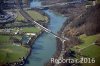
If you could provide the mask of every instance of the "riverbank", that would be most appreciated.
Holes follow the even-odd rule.
[[[92,63],[82,63],[79,65],[86,66],[99,66],[100,64],[99,60],[100,58],[100,54],[99,56],[100,52],[97,50],[100,50],[100,46],[98,45],[100,40],[98,42],[98,40],[100,37],[100,29],[99,31],[100,25],[100,17],[99,19],[100,13],[100,4],[96,4],[96,5],[89,8],[87,10],[85,14],[82,15],[84,16],[79,19],[83,20],[79,22],[82,24],[77,26],[81,26],[77,28],[73,31],[76,32],[76,30],[80,33],[72,34],[73,35],[77,35],[77,36],[81,41],[82,42],[78,44],[80,45],[77,45],[71,48],[72,51],[76,53],[75,54],[74,56],[77,58],[78,57],[95,58],[95,60],[94,58],[95,63],[90,62]],[[76,27],[76,25],[74,25],[74,27],[72,29]]]
[[[68,28],[69,24],[74,23],[76,20],[79,19],[79,15],[81,14],[79,12],[77,9],[78,9],[79,7],[75,7],[75,8],[69,8],[65,10],[69,10],[70,13],[68,13],[64,15],[65,16],[67,15],[68,16],[68,19],[65,22],[59,32],[58,32],[58,35],[62,36],[62,33],[65,37],[69,38],[71,41],[67,41],[64,44],[65,45],[65,50],[66,52],[65,53],[68,54],[69,53],[69,49],[72,47],[78,44],[78,43],[80,43],[79,39],[77,39],[76,37],[72,37],[72,36],[65,35],[66,27]],[[56,53],[54,55],[53,58],[57,59],[60,55],[62,50],[62,41],[58,39],[57,39],[57,50]],[[55,65],[55,63],[51,63],[51,60],[48,63],[45,64],[45,66],[54,66]],[[76,12],[78,12],[73,14],[74,11],[77,10]],[[59,66],[63,66],[63,64],[59,64]],[[80,4],[81,5],[80,7],[82,6],[83,9],[83,5]],[[82,11],[84,12],[84,9]],[[74,41],[77,41],[74,43]],[[56,11],[57,13],[58,11]],[[78,15],[77,13],[79,13]],[[55,11],[56,9],[54,10]],[[76,18],[76,17],[78,17]],[[79,4],[78,4],[79,5]],[[73,5],[74,6],[74,5]],[[52,8],[52,7],[51,7]],[[80,8],[81,9],[81,8]],[[60,14],[61,14],[61,13]],[[77,14],[77,15],[76,15]]]
[[[45,21],[41,23],[42,20],[39,20],[38,23],[44,25],[42,26],[47,27],[50,22],[50,18],[48,14],[41,10],[37,8],[32,8],[28,10],[32,10],[35,11],[43,15],[48,17],[46,21],[45,19]]]
[[[1,33],[0,31],[0,34],[2,34],[2,36],[0,36],[1,37],[0,39],[0,43],[6,42],[3,38],[6,38],[7,40],[7,43],[8,41],[11,45],[12,46],[11,47],[9,47],[4,48],[6,47],[5,46],[7,46],[9,45],[10,46],[9,43],[8,45],[6,45],[6,43],[3,48],[3,45],[1,49],[0,47],[1,54],[0,55],[0,66],[5,65],[7,66],[12,65],[17,66],[15,65],[20,66],[21,66],[25,64],[27,60],[27,59],[31,53],[32,46],[34,41],[40,36],[43,31],[41,30],[39,29],[41,28],[34,27],[36,26],[30,23],[28,23],[28,21],[23,18],[23,17],[18,11],[14,10],[14,11],[17,15],[16,22],[15,22],[11,24],[7,24],[2,28],[6,28],[6,30],[4,29],[0,29]],[[35,18],[39,23],[39,21],[43,22],[41,24],[46,26],[49,21],[48,18],[48,16],[44,14],[42,14],[33,10],[34,11],[30,10],[29,12],[28,10],[27,11],[29,14],[29,16],[30,14],[35,21]],[[4,53],[7,53],[7,56],[10,56],[5,59],[8,59],[9,58],[8,62],[7,60],[3,61],[3,59],[6,54],[3,56]],[[23,54],[22,54],[19,52],[17,51],[17,55],[15,50],[17,50],[17,47],[21,50],[19,51],[22,51]],[[13,48],[11,48],[13,45],[15,48],[14,50],[11,49]],[[33,17],[34,16],[36,15],[38,17]],[[10,40],[8,39],[13,38]],[[6,48],[8,49],[6,51]],[[10,41],[12,40],[13,42]],[[12,57],[15,56],[14,58]],[[7,34],[7,38],[6,37]],[[25,48],[25,52],[24,50]],[[8,51],[9,49],[9,53]],[[14,55],[16,54],[16,56]],[[31,11],[31,14],[30,12]],[[44,18],[45,17],[47,18]],[[29,50],[26,50],[27,49]],[[20,55],[21,54],[21,57]],[[12,59],[14,60],[11,60]]]
[[[55,54],[51,57],[57,59],[59,57],[62,50],[62,41],[60,39],[56,38],[57,44],[56,49],[57,47]],[[61,36],[65,28],[69,23],[69,18],[67,18],[67,19],[64,23],[59,32],[56,33],[60,36]],[[51,59],[46,63],[45,62],[44,66],[54,66],[55,64],[56,63],[51,63]]]
[[[100,26],[99,21],[100,21],[98,17],[99,16],[100,16],[99,10],[100,4],[95,5],[97,6],[93,6],[90,8],[86,9],[86,11],[80,14],[75,18],[71,19],[70,23],[66,26],[64,30],[63,29],[64,35],[65,37],[69,37],[71,40],[70,42],[66,41],[68,42],[65,42],[65,46],[66,52],[63,57],[64,59],[65,57],[65,59],[70,57],[74,59],[75,58],[80,58],[78,57],[82,58],[81,57],[89,58],[91,57],[96,59],[94,60],[95,62],[94,64],[90,63],[91,64],[86,63],[86,64],[83,63],[81,64],[80,65],[87,66],[87,65],[92,66],[90,65],[96,66],[94,65],[99,66],[99,61],[100,55],[97,53],[100,53],[98,50],[99,49],[100,49],[99,45],[97,45],[99,41],[98,40],[100,37],[99,24]],[[60,40],[58,40],[58,48],[59,48],[57,52],[54,57],[55,59],[59,57],[61,51],[61,47],[60,43],[61,44]],[[56,63],[51,63],[51,61],[48,61],[50,62],[45,65],[46,66],[54,66],[55,64]],[[62,64],[58,64],[59,66],[72,65],[74,64],[64,63],[60,63]],[[78,65],[80,64],[74,63],[76,64],[73,65]],[[98,22],[98,26],[97,24]],[[56,55],[57,53],[57,57]]]
[[[26,58],[24,63],[23,66],[29,62],[28,59],[30,57],[32,50],[33,47],[32,47],[36,39],[40,36],[42,36],[40,35],[44,32],[41,30],[38,34],[37,32],[37,35],[34,39],[34,36],[32,37],[31,38],[28,43],[28,44],[30,47],[30,52],[29,52],[27,57]],[[41,14],[42,15],[47,16],[45,17],[49,20],[43,20],[45,21],[39,20],[41,21],[38,20],[37,22],[42,25],[46,27],[47,27],[48,24],[50,20],[49,16],[44,12],[40,10],[36,9],[34,9],[32,8],[31,10],[35,11]],[[30,15],[32,15],[31,13]],[[44,18],[44,17],[43,16],[43,18]],[[41,22],[42,22],[42,23],[41,24]]]

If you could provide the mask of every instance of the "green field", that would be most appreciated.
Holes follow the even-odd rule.
[[[84,34],[82,35],[80,35],[79,38],[81,39],[82,43],[81,44],[76,46],[73,48],[71,49],[78,51],[76,50],[81,50],[87,47],[88,49],[88,46],[94,45],[93,44],[96,40],[98,35],[87,36]]]
[[[18,44],[13,43],[13,39],[12,41],[11,37],[14,37],[18,39],[19,40],[21,40],[23,36],[24,35],[20,36],[22,35],[16,35],[12,36],[8,35],[0,35],[0,64],[5,64],[6,63],[20,61],[19,57],[20,58],[25,57],[27,56],[29,52],[29,48],[22,46],[21,47],[21,43],[16,43]],[[28,32],[31,33],[39,33],[40,31],[41,30],[36,27],[24,27],[23,29],[22,27],[22,31],[28,33]],[[20,32],[20,29],[13,29],[15,30],[19,30]],[[14,32],[15,32],[15,31],[14,30]]]
[[[9,38],[10,40],[10,36],[6,36],[0,35],[0,44],[10,42]]]
[[[19,57],[20,58],[25,57],[27,56],[29,52],[29,48],[26,47],[21,45],[21,43],[15,43],[17,42],[14,43],[13,39],[10,38],[13,37],[16,39],[17,38],[19,40],[21,40],[24,35],[23,36],[24,33],[23,32],[28,33],[34,33],[38,34],[41,30],[39,28],[32,26],[34,27],[29,27],[17,28],[13,28],[12,33],[15,34],[15,32],[19,31],[19,33],[22,32],[22,33],[22,35],[13,35],[15,36],[7,35],[0,35],[0,65],[3,64],[13,62],[20,61]],[[43,15],[35,11],[29,10],[27,11],[30,16],[35,20],[37,21],[41,21],[48,22],[48,17],[47,16],[43,16]],[[17,11],[17,16],[16,21],[18,21],[13,23],[17,25],[17,24],[20,25],[18,24],[22,25],[20,24],[24,25],[22,24],[28,24],[26,23],[20,22],[24,20],[25,20],[23,16],[18,12]],[[15,26],[12,24],[8,24],[8,26]]]
[[[16,20],[20,21],[24,20],[24,17],[18,12],[17,11],[17,16]]]
[[[36,27],[24,27],[23,29],[22,27],[22,32],[33,33],[39,33],[40,31],[41,30]]]
[[[16,37],[17,39],[21,40],[22,36],[17,36],[19,35],[14,36],[6,35],[0,35],[0,45],[3,44],[11,44],[12,42],[10,38],[12,37]]]
[[[82,35],[79,37],[82,41],[83,42],[79,45],[75,46],[72,48],[71,49],[77,53],[81,54],[83,57],[86,56],[90,58],[95,58],[96,62],[95,64],[82,64],[82,66],[100,66],[97,64],[100,64],[100,46],[93,44],[94,42],[95,44],[95,40],[96,41],[98,36],[100,36],[100,34],[95,35],[87,36],[85,34],[83,35]],[[79,56],[76,55],[77,58],[78,56],[78,58],[82,56],[77,55]]]
[[[48,22],[48,17],[41,14],[40,13],[33,10],[27,10],[26,12],[36,21],[42,21],[40,22],[44,21],[42,22]],[[18,12],[17,11],[17,16],[16,20],[18,21],[22,21],[26,19]]]
[[[21,36],[15,35],[17,36],[13,36],[19,40],[23,39],[22,38],[22,36]]]
[[[10,38],[11,36],[1,35],[0,36],[0,64],[4,64],[8,62],[8,63],[11,62],[19,61],[19,58],[24,57],[26,57],[29,51],[29,49],[24,47],[20,46],[20,43],[19,45],[17,44],[13,44],[13,43]],[[21,36],[12,36],[15,37],[19,39],[21,39]]]
[[[11,62],[20,61],[19,58],[26,57],[28,53],[29,49],[21,46],[17,46],[12,44],[7,44],[9,45],[0,45],[0,65],[2,63],[3,64],[9,62],[7,63]]]
[[[39,20],[48,22],[46,21],[48,21],[48,17],[47,16],[43,16],[43,15],[33,10],[28,10],[27,12],[35,21],[39,21]]]

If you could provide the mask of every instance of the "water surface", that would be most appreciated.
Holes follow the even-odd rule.
[[[28,57],[29,63],[29,64],[24,65],[27,66],[43,66],[44,64],[45,63],[53,56],[56,51],[56,47],[57,43],[56,42],[56,38],[52,35],[48,33],[44,32],[35,42],[33,45],[32,52],[29,58]],[[48,26],[48,29],[52,30],[54,33],[57,33],[61,28],[66,19],[67,18],[60,15],[56,14],[52,11],[48,10],[44,10],[44,12],[48,14],[50,18],[50,22]],[[41,2],[36,0],[33,0],[31,4],[31,7],[34,7],[41,6]]]

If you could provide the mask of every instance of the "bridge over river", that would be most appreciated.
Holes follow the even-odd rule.
[[[24,11],[22,6],[21,5],[20,6],[21,2],[20,0],[15,0],[15,2],[19,11],[25,19],[26,19],[33,24],[34,24],[39,27],[44,31],[48,33],[50,33],[55,36],[55,37],[60,39],[61,41],[70,40],[67,38],[65,38],[56,34],[50,30],[39,24],[38,22],[34,21],[34,20],[28,13]]]
[[[21,6],[21,0],[15,0],[15,3],[16,4],[19,11],[25,19],[27,19],[30,23],[34,24],[39,27],[44,31],[51,34],[55,37],[59,39],[62,41],[62,45],[61,46],[62,48],[61,52],[59,57],[62,57],[65,54],[65,46],[64,43],[66,40],[71,40],[69,38],[64,37],[64,35],[61,35],[61,36],[57,35],[55,32],[51,31],[52,29],[51,30],[47,28],[46,28],[44,26],[41,25],[33,19],[28,13],[24,11],[23,7]],[[43,56],[43,54],[44,54],[46,53],[49,54],[49,55],[45,55],[45,56],[48,56],[47,58],[50,59],[51,57],[49,57],[49,55],[51,55],[52,53],[49,54],[51,48],[50,47],[48,47],[48,44],[43,43],[42,45],[44,45],[43,47],[45,47],[46,50],[39,50],[39,53],[40,53],[38,57],[39,57],[41,58],[44,59],[44,57],[40,57]],[[49,45],[53,45],[52,47],[54,47],[55,48],[56,46],[54,45],[55,44],[56,39],[54,40],[54,43],[52,43],[52,41],[50,41]],[[32,62],[32,65],[38,62],[37,61],[35,61],[32,59],[31,63]],[[47,38],[49,36],[45,37],[45,39],[47,38],[48,40],[47,40],[47,43],[50,38]],[[38,64],[40,64],[38,66],[43,66],[41,65],[42,63],[39,62]],[[42,40],[46,42],[46,40]],[[42,55],[40,56],[41,53]],[[56,66],[57,64],[54,65]],[[55,17],[57,17],[56,15]],[[62,23],[62,20],[61,20]],[[59,21],[58,22],[60,23]],[[42,60],[45,61],[45,60]],[[37,64],[35,65],[36,66]],[[32,56],[33,56],[34,54]],[[31,66],[31,64],[30,65]],[[58,19],[59,20],[59,19]],[[62,33],[63,34],[63,33]],[[43,39],[43,38],[42,38]],[[46,45],[47,45],[47,46]],[[54,47],[55,46],[55,47]],[[52,50],[51,50],[52,51]],[[37,56],[37,55],[36,55]],[[33,62],[32,61],[33,61]],[[29,66],[29,65],[28,66]]]

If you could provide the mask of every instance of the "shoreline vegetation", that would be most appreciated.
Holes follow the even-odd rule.
[[[80,4],[72,5],[70,9],[70,4],[69,7],[66,10],[68,9],[69,10],[69,13],[66,13],[64,14],[62,13],[62,11],[60,12],[60,9],[63,8],[62,10],[66,8],[63,8],[63,7],[65,7],[65,6],[62,6],[61,7],[59,6],[59,8],[56,8],[56,7],[58,7],[58,6],[50,7],[50,9],[58,13],[59,13],[69,18],[65,22],[60,30],[58,33],[61,36],[62,33],[64,32],[67,26],[69,25],[70,23],[73,23],[74,19],[81,14],[79,15],[81,12],[84,12],[85,11],[85,9],[80,12],[80,13],[79,12],[78,10],[81,10],[83,8],[83,5]],[[54,54],[53,58],[56,58],[57,59],[59,56],[62,50],[62,47],[61,46],[62,46],[62,43],[61,40],[57,39],[57,50],[56,53]],[[78,40],[76,41],[76,45],[79,40],[77,38],[74,37],[71,37],[71,36],[67,36],[68,38],[70,38],[70,39],[74,39],[69,42],[65,42],[70,44],[72,43],[73,44],[73,40]],[[54,66],[55,65],[55,63],[52,63],[50,61],[45,64],[45,66]],[[66,48],[68,48],[66,51],[66,52],[68,52],[68,50],[71,45],[69,47],[67,43]],[[77,13],[73,13],[76,9],[77,11],[76,11]],[[78,9],[79,7],[78,7],[80,5],[80,9]],[[72,6],[75,6],[75,7],[72,7]],[[78,12],[79,14],[77,14]],[[64,36],[66,35],[64,34]],[[55,8],[55,9],[54,8]],[[78,9],[78,10],[77,9]],[[59,12],[58,11],[59,11]]]
[[[40,36],[43,31],[38,27],[37,27],[30,23],[26,20],[24,18],[17,10],[14,10],[15,14],[16,12],[17,17],[15,21],[16,22],[10,23],[12,24],[7,24],[0,29],[0,46],[1,44],[0,53],[0,66],[4,65],[5,66],[14,65],[14,66],[18,65],[16,66],[25,65],[23,64],[28,63],[28,60],[27,60],[31,53],[32,46],[35,40]],[[39,23],[43,25],[43,26],[47,26],[48,22],[49,22],[49,18],[48,15],[43,12],[39,11],[41,10],[29,9],[31,10],[26,10],[31,17]],[[15,48],[17,49],[14,49]],[[20,51],[22,52],[19,52]]]
[[[90,57],[95,58],[96,63],[95,64],[89,63],[91,64],[86,63],[88,64],[81,63],[83,64],[75,64],[76,65],[91,66],[91,65],[95,66],[99,66],[100,65],[99,61],[100,57],[99,53],[100,53],[98,50],[100,50],[100,38],[99,40],[100,36],[100,29],[99,31],[100,25],[100,5],[99,3],[94,6],[93,5],[89,4],[90,5],[91,5],[90,7],[86,8],[87,5],[83,3],[82,4],[78,4],[61,6],[56,6],[50,7],[50,9],[61,14],[65,14],[64,15],[69,17],[69,20],[67,20],[61,30],[58,32],[60,36],[63,32],[64,34],[64,36],[69,38],[70,39],[72,40],[70,41],[66,41],[65,43],[65,47],[66,51],[65,49],[66,52],[63,57],[64,58],[66,59],[70,57],[73,58],[80,58],[82,57],[89,58],[87,57],[92,58]],[[57,40],[57,50],[53,57],[53,58],[57,59],[58,58],[60,54],[62,49],[61,46],[62,42],[58,39]],[[54,66],[55,64],[56,63],[51,63],[50,59],[45,65],[46,66]],[[58,66],[72,65],[74,64],[67,63],[62,63],[57,65],[60,65]],[[51,4],[53,2],[54,5],[56,2],[50,1],[49,2],[47,1],[42,3],[44,4],[43,5],[45,5],[45,3],[47,3]],[[59,2],[60,0],[59,1],[57,0]],[[94,45],[91,45],[92,44]]]
[[[54,11],[69,17],[70,18],[66,21],[61,29],[58,33],[60,36],[63,32],[64,34],[64,36],[69,38],[72,40],[70,41],[66,41],[65,44],[66,53],[65,54],[63,57],[66,58],[71,57],[75,58],[84,57],[93,57],[95,56],[97,62],[93,65],[95,66],[95,65],[97,66],[99,65],[100,57],[100,51],[99,53],[100,47],[100,33],[99,28],[100,22],[99,16],[100,18],[100,4],[98,4],[95,6],[90,7],[87,9],[85,8],[85,4],[73,4],[75,5],[71,5],[66,8],[67,4],[66,6],[55,6],[50,8],[51,10],[55,10]],[[42,32],[43,31],[39,30],[37,31],[38,28],[33,25],[29,23],[19,14],[20,15],[17,15],[17,18],[15,22],[11,24],[8,24],[1,29],[0,30],[0,43],[1,47],[0,49],[1,53],[0,55],[0,59],[3,59],[3,61],[0,61],[2,63],[5,65],[3,62],[6,62],[6,66],[9,65],[13,65],[17,66],[21,64],[24,65],[26,63],[28,63],[27,59],[31,53],[31,48],[33,43],[36,39]],[[62,42],[58,39],[57,40],[57,50],[53,57],[56,58],[58,58],[60,54],[62,49],[61,46]],[[44,23],[40,23],[42,24],[46,27],[49,21],[49,17],[48,15],[40,11],[38,12],[43,15],[43,13],[47,17],[47,22],[44,25]],[[10,57],[11,60],[11,57],[13,57],[14,58],[15,54],[16,55],[18,56],[17,59],[18,60],[17,62],[15,61],[16,59],[17,58],[13,59],[10,61],[14,60],[15,62],[14,62],[8,63]],[[56,65],[54,63],[50,63],[50,60],[49,62],[44,65],[47,66],[52,66]],[[18,54],[20,50],[21,52],[21,50],[27,53],[20,53],[19,56],[15,53],[14,54],[15,50]],[[64,64],[59,64],[59,66],[71,65],[73,64],[66,63]],[[83,65],[84,66],[88,65],[92,65],[94,64],[80,64]],[[27,43],[25,39],[27,39],[28,40],[31,36],[31,38]],[[38,22],[44,21],[45,23],[46,20],[42,19],[44,20],[38,20],[40,21]],[[16,46],[14,47],[18,50],[13,49],[12,46]],[[77,51],[81,50],[82,48],[82,50],[80,53]],[[6,27],[6,30],[3,30],[4,27]],[[35,30],[30,32],[29,31],[33,29]],[[11,56],[9,55],[13,53],[13,55],[14,56]],[[20,54],[23,55],[21,58],[20,56],[19,58]],[[96,44],[91,46],[88,45],[94,44]],[[16,14],[17,14],[18,14],[17,10],[16,12],[15,10]],[[16,31],[18,35],[14,35],[16,34]],[[64,3],[66,1],[64,0],[63,0]],[[88,48],[85,47],[87,46],[89,46]],[[4,45],[9,44],[6,46]],[[20,29],[18,28],[19,26],[20,28]],[[93,52],[93,53],[91,52],[92,50]],[[75,64],[78,65],[80,65],[79,64]],[[24,40],[21,39],[23,38]],[[83,48],[87,48],[86,49],[85,49]],[[23,57],[24,56],[25,54],[25,57]],[[7,58],[8,58],[8,59],[4,59]],[[60,2],[60,0],[58,1]],[[37,9],[36,11],[38,11]],[[59,10],[60,9],[62,10]],[[93,15],[90,15],[91,14]],[[94,25],[96,26],[93,26]],[[13,28],[15,29],[12,29]],[[83,29],[85,30],[82,30]],[[30,36],[27,36],[28,35]],[[36,36],[33,36],[34,35]],[[21,42],[22,41],[24,42]],[[7,49],[4,49],[5,48]],[[98,52],[95,52],[96,51]],[[6,53],[7,52],[9,53]],[[62,2],[62,0],[61,1]]]

